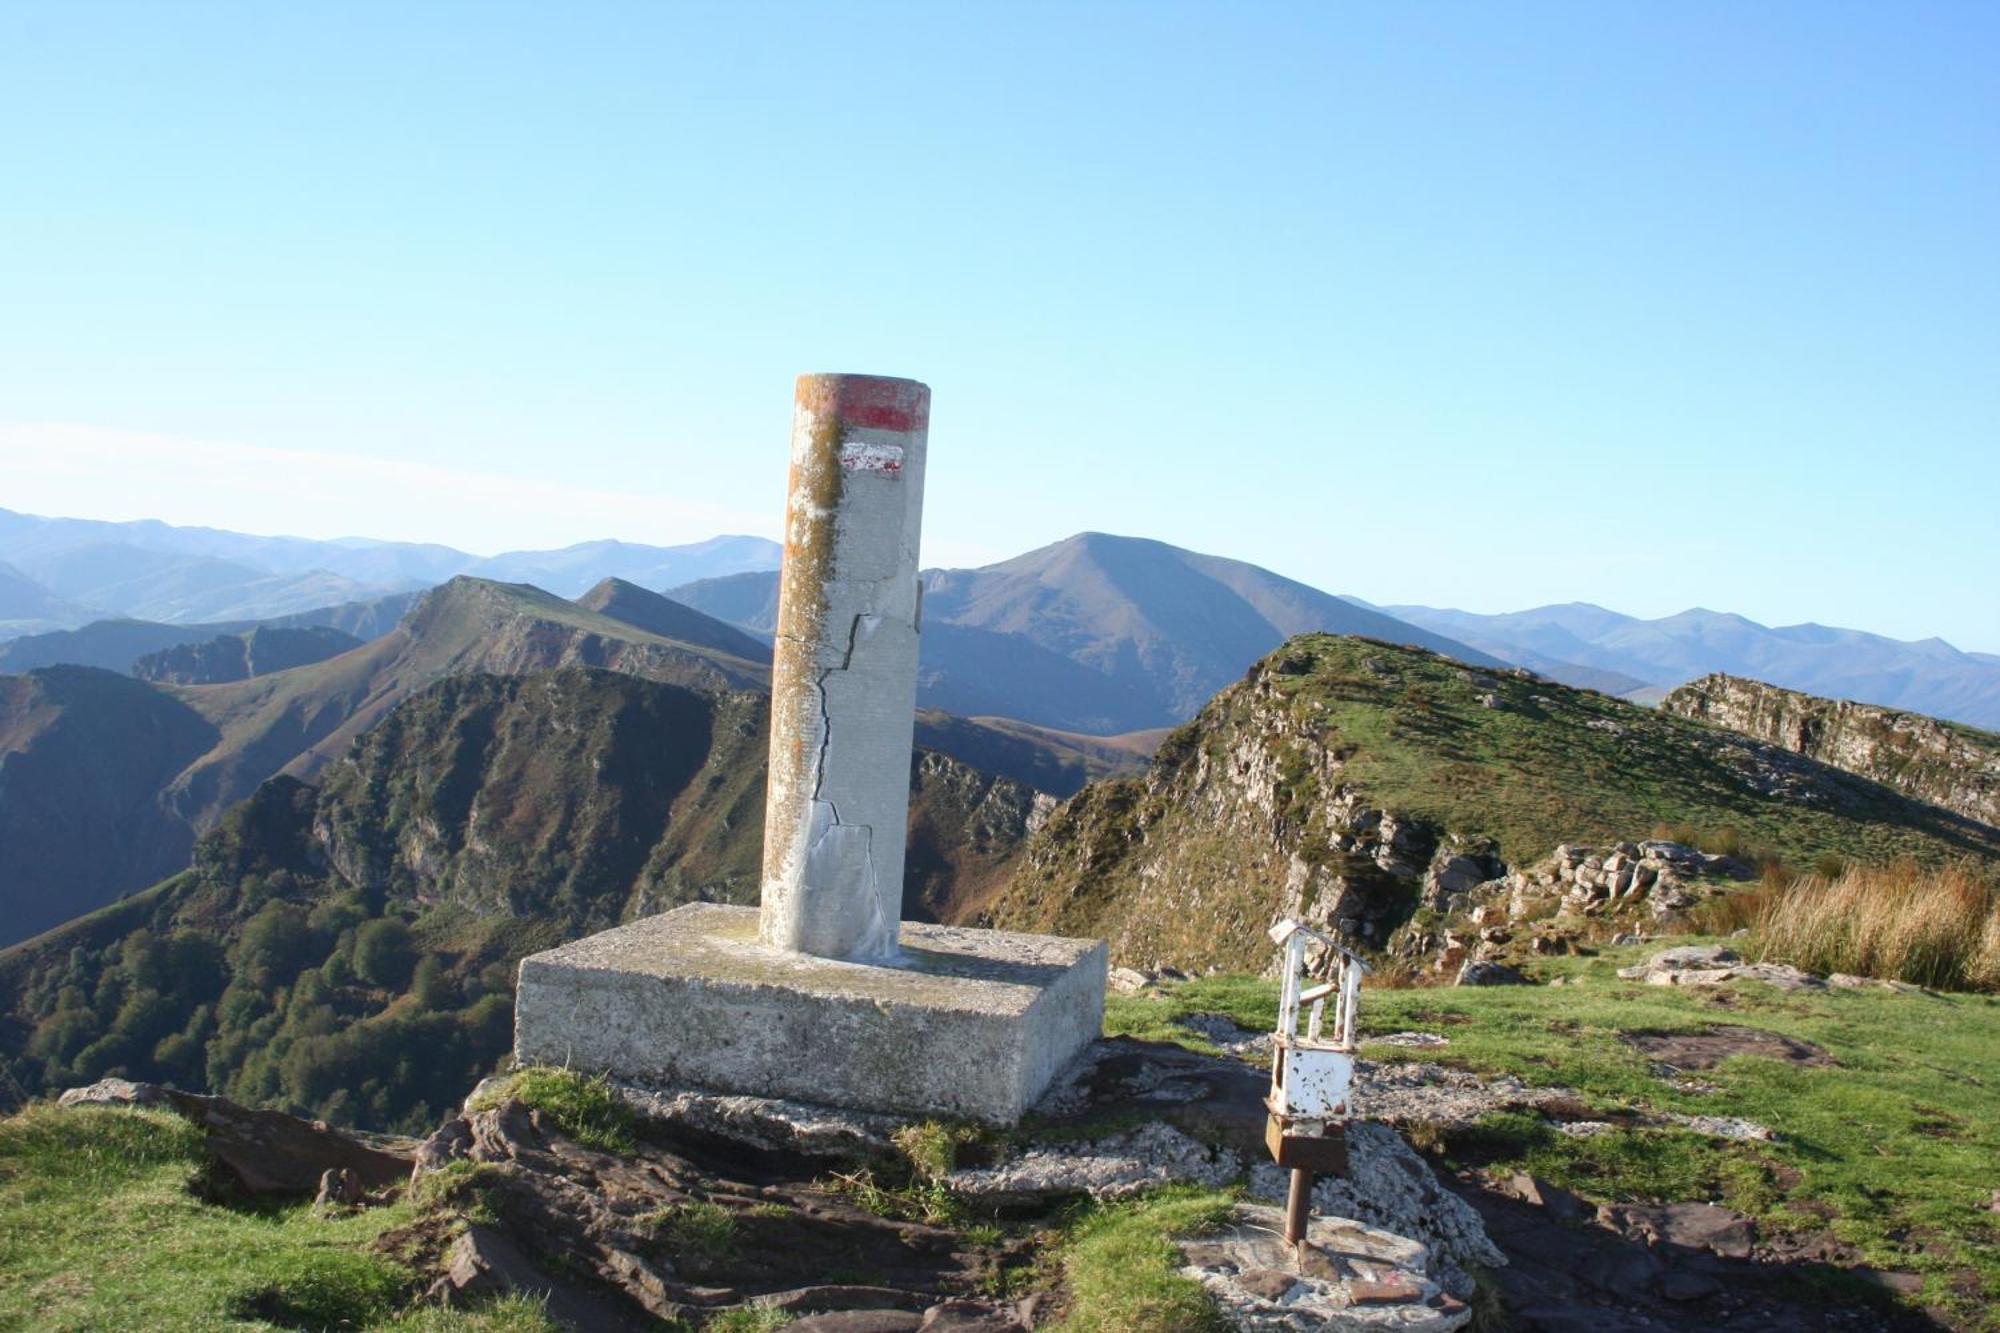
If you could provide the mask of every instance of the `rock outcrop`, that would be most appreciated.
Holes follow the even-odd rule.
[[[1914,713],[1845,700],[1829,699],[1717,672],[1677,687],[1661,701],[1661,709],[1678,716],[1721,726],[1868,779],[1988,825],[2000,827],[2000,735]]]
[[[1446,900],[1445,919],[1429,924],[1412,923],[1392,940],[1391,952],[1461,984],[1505,984],[1523,979],[1499,961],[1570,952],[1585,937],[1601,938],[1624,923],[1669,927],[1685,920],[1688,910],[1723,886],[1755,877],[1756,867],[1738,857],[1706,853],[1682,843],[1655,839],[1598,846],[1567,843],[1536,864],[1478,884]]]
[[[547,1113],[514,1101],[504,1083],[485,1086],[417,1152],[416,1174],[435,1190],[477,1189],[484,1209],[501,1221],[470,1229],[440,1256],[439,1297],[514,1288],[548,1299],[552,1310],[581,1298],[603,1299],[659,1317],[701,1319],[742,1304],[805,1316],[794,1328],[972,1329],[996,1333],[1037,1326],[1032,1307],[981,1296],[982,1274],[1020,1261],[1023,1240],[985,1249],[947,1221],[900,1218],[861,1208],[826,1181],[873,1180],[901,1160],[896,1118],[765,1098],[613,1085],[638,1130],[634,1150],[616,1155],[573,1143]],[[1321,1181],[1315,1195],[1315,1254],[1298,1286],[1282,1289],[1243,1268],[1285,1187],[1284,1174],[1264,1163],[1264,1073],[1240,1060],[1194,1053],[1177,1046],[1117,1038],[1096,1043],[1039,1105],[1035,1130],[962,1148],[972,1160],[936,1179],[973,1217],[1040,1218],[1079,1198],[1122,1199],[1174,1182],[1214,1188],[1245,1181],[1253,1198],[1222,1231],[1186,1240],[1183,1271],[1212,1290],[1226,1317],[1242,1328],[1457,1329],[1468,1320],[1469,1267],[1505,1264],[1472,1211],[1389,1126],[1351,1125],[1349,1175]],[[676,1211],[694,1207],[728,1220],[739,1240],[732,1253],[663,1249]],[[861,1268],[877,1275],[865,1285],[828,1276]]]

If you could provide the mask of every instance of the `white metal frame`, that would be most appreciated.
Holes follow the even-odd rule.
[[[1282,986],[1277,1027],[1274,1034],[1270,1110],[1283,1121],[1320,1122],[1345,1115],[1351,1083],[1359,989],[1369,965],[1337,941],[1288,917],[1273,925],[1268,934],[1283,949]],[[1321,964],[1332,972],[1331,979],[1309,985],[1308,952],[1315,943],[1327,950]],[[1327,1001],[1334,1001],[1329,1034]],[[1299,1032],[1302,1010],[1305,1018],[1305,1032]]]

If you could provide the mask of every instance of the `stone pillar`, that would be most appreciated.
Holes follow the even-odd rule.
[[[920,589],[917,574],[929,401],[929,388],[912,380],[822,373],[798,378],[772,683],[773,699],[759,936],[768,945],[820,957],[878,963],[897,957],[916,685]]]

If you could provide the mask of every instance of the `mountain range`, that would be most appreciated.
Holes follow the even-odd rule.
[[[260,619],[429,587],[461,574],[509,582],[530,582],[569,598],[614,575],[651,587],[778,565],[778,546],[763,538],[726,535],[672,548],[600,539],[547,551],[519,550],[483,558],[439,544],[258,536],[144,520],[123,522],[41,517],[0,509],[0,637],[78,627],[92,620],[115,616],[173,623]]]
[[[925,701],[962,715],[1014,717],[1066,731],[1111,734],[1178,724],[1258,656],[1295,632],[1355,633],[1444,651],[1476,665],[1502,660],[1562,682],[1652,704],[1674,686],[1714,671],[1746,676],[1805,692],[1934,715],[1990,729],[2000,726],[2000,654],[1961,651],[1939,639],[1904,642],[1863,631],[1807,624],[1770,628],[1738,615],[1698,608],[1650,621],[1580,602],[1494,615],[1335,596],[1251,565],[1138,538],[1086,533],[982,568],[927,570]],[[255,628],[327,625],[365,639],[388,630],[416,592],[459,574],[533,585],[574,598],[610,577],[659,591],[746,631],[766,637],[775,618],[777,546],[761,538],[726,536],[674,547],[603,540],[481,558],[440,544],[266,537],[160,523],[44,518],[0,510],[0,673],[65,662],[129,671],[137,657]]]
[[[925,570],[919,699],[929,706],[964,715],[999,715],[1078,732],[1108,734],[1178,725],[1261,656],[1295,634],[1313,630],[1378,638],[1448,653],[1470,664],[1500,665],[1499,658],[1240,561],[1195,553],[1152,540],[1086,532],[997,564],[974,569]],[[776,623],[776,573],[746,573],[669,589],[669,597],[767,635]]]
[[[2000,727],[2000,656],[1957,649],[1938,637],[1908,642],[1858,630],[1807,623],[1770,628],[1740,615],[1696,608],[1658,619],[1640,619],[1583,602],[1491,615],[1410,605],[1383,606],[1378,610],[1560,679],[1651,703],[1677,685],[1714,672],[1749,677],[1799,691],[1928,714],[1992,730]],[[1565,672],[1564,666],[1605,674],[1599,683]]]

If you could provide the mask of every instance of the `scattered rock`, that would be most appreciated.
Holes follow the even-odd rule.
[[[1711,971],[1725,969],[1741,961],[1740,956],[1726,945],[1682,946],[1661,951],[1641,964],[1619,970],[1618,976],[1625,979],[1642,980],[1657,972],[1696,971]]]
[[[1769,963],[1755,963],[1740,966],[1735,971],[1737,978],[1760,981],[1782,991],[1815,990],[1826,990],[1826,983],[1816,976],[1789,965]]]
[[[1617,974],[1623,979],[1644,981],[1648,984],[1690,987],[1715,985],[1742,979],[1761,981],[1781,990],[1824,989],[1827,983],[1815,976],[1788,965],[1763,962],[1748,963],[1725,945],[1685,946],[1662,951],[1640,964],[1620,969]]]
[[[1029,1333],[1032,1325],[1011,1312],[1004,1312],[970,1301],[949,1301],[932,1306],[925,1311],[918,1326],[919,1333]]]
[[[902,1309],[870,1309],[838,1310],[812,1314],[784,1326],[793,1333],[1026,1333],[1031,1326],[1015,1315],[972,1302],[951,1301],[934,1304],[920,1313]]]
[[[1828,985],[1844,989],[1882,989],[1904,994],[1930,995],[1924,988],[1900,980],[1873,978],[1843,973],[1832,973],[1825,979]]]
[[[1107,984],[1110,990],[1122,994],[1131,994],[1136,993],[1153,984],[1156,980],[1152,975],[1134,968],[1121,966],[1110,969],[1107,978]]]
[[[1270,1053],[1272,1033],[1267,1032],[1255,1032],[1242,1028],[1225,1015],[1209,1013],[1195,1013],[1181,1016],[1177,1023],[1233,1055],[1261,1059]]]
[[[1426,1275],[1432,1261],[1421,1244],[1339,1217],[1313,1217],[1297,1254],[1283,1242],[1283,1212],[1275,1207],[1240,1203],[1223,1229],[1182,1241],[1183,1275],[1199,1281],[1214,1296],[1226,1319],[1237,1329],[1316,1331],[1406,1330],[1410,1333],[1449,1333],[1470,1323],[1471,1310]]]
[[[793,1333],[917,1333],[923,1319],[914,1312],[885,1310],[841,1311],[818,1314],[784,1325]]]
[[[1365,1039],[1367,1043],[1409,1048],[1437,1048],[1449,1045],[1449,1040],[1440,1034],[1417,1031],[1405,1031]]]
[[[1580,1119],[1578,1120],[1558,1120],[1548,1122],[1557,1132],[1572,1138],[1589,1138],[1613,1131],[1618,1127],[1609,1121]]]
[[[1664,1120],[1711,1136],[1738,1141],[1772,1142],[1778,1137],[1773,1130],[1756,1122],[1737,1117],[1698,1115],[1669,1112],[1662,1116]]]
[[[472,1222],[453,1243],[444,1260],[444,1272],[429,1289],[429,1298],[449,1306],[470,1303],[486,1297],[517,1293],[540,1300],[549,1319],[560,1327],[575,1329],[625,1327],[628,1321],[606,1302],[556,1284],[539,1271],[509,1236],[494,1228]]]
[[[919,1329],[923,1313],[969,1290],[977,1264],[954,1231],[867,1212],[826,1187],[826,1160],[766,1146],[775,1114],[648,1122],[630,1152],[610,1153],[584,1147],[565,1137],[543,1113],[511,1099],[461,1117],[461,1129],[432,1137],[482,1167],[476,1179],[482,1207],[496,1222],[452,1243],[439,1296],[493,1289],[519,1290],[547,1298],[555,1322],[577,1329],[624,1329],[675,1321],[706,1324],[720,1311],[743,1306],[764,1307],[803,1317],[835,1312],[901,1312],[911,1316],[896,1327]],[[715,1254],[681,1248],[663,1253],[654,1219],[696,1199],[729,1218],[735,1243]],[[842,1269],[881,1274],[882,1285],[829,1285],[825,1275]],[[559,1302],[595,1302],[606,1308],[573,1317],[556,1313]],[[932,1324],[940,1330],[964,1326],[965,1309],[953,1309]],[[730,1139],[732,1125],[747,1137]]]
[[[947,1179],[948,1185],[965,1197],[996,1208],[1013,1209],[1044,1206],[1066,1197],[1121,1198],[1176,1180],[1217,1188],[1234,1180],[1245,1170],[1243,1158],[1225,1148],[1209,1149],[1168,1124],[1148,1123],[1138,1128],[1093,1141],[1036,1147],[1000,1166],[954,1171]]]
[[[1557,1087],[1532,1087],[1509,1075],[1488,1077],[1427,1062],[1409,1061],[1379,1062],[1356,1060],[1352,1105],[1357,1115],[1395,1125],[1421,1125],[1446,1128],[1467,1126],[1496,1111],[1522,1109],[1547,1111],[1581,1102],[1575,1090]]]
[[[788,1100],[687,1090],[665,1090],[628,1082],[613,1081],[614,1094],[641,1120],[710,1134],[765,1151],[847,1161],[887,1158],[897,1155],[891,1137],[901,1122],[894,1117]]]
[[[1426,1162],[1390,1126],[1357,1120],[1347,1126],[1349,1170],[1345,1178],[1322,1177],[1311,1195],[1315,1213],[1324,1218],[1355,1218],[1360,1224],[1417,1242],[1430,1255],[1430,1275],[1461,1300],[1472,1292],[1468,1267],[1490,1267],[1505,1261],[1471,1207],[1440,1183]],[[1264,1159],[1250,1169],[1248,1191],[1252,1198],[1278,1202],[1286,1197],[1290,1174]]]

